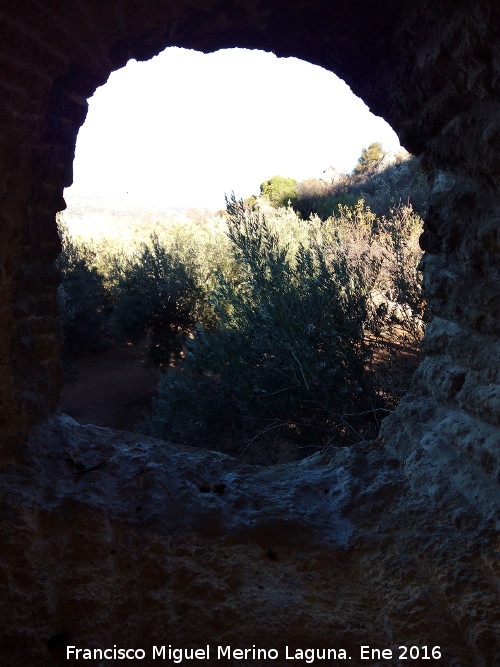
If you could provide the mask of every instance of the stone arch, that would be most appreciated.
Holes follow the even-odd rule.
[[[500,6],[496,0],[367,0],[361,4],[345,0],[141,0],[77,0],[0,0],[0,217],[0,462],[2,477],[0,597],[11,622],[2,626],[2,656],[14,664],[67,664],[56,652],[70,642],[81,646],[163,644],[192,645],[195,640],[271,647],[285,641],[305,646],[346,646],[354,657],[359,643],[441,645],[445,662],[486,665],[498,664],[497,588],[490,551],[495,537],[487,520],[498,518],[498,328],[498,216],[499,182],[498,37]],[[59,248],[54,217],[63,204],[62,189],[70,183],[75,137],[86,113],[86,98],[131,57],[145,60],[170,44],[207,51],[232,46],[258,48],[303,58],[332,70],[394,127],[407,149],[422,156],[434,189],[424,237],[426,286],[434,316],[425,338],[426,358],[416,376],[412,391],[386,423],[383,441],[335,452],[328,462],[319,457],[279,471],[253,472],[208,452],[186,453],[164,443],[138,443],[135,437],[45,418],[56,406],[59,372],[54,260]],[[77,476],[70,449],[90,458],[85,475]],[[305,571],[312,566],[318,582]]]
[[[496,395],[492,388],[493,335],[498,333],[498,296],[494,295],[497,183],[498,138],[493,50],[499,9],[492,1],[435,4],[427,1],[386,3],[383,13],[376,1],[364,3],[362,12],[347,1],[304,3],[300,1],[261,3],[211,0],[167,3],[157,0],[134,4],[117,0],[101,5],[85,0],[69,7],[53,0],[42,3],[33,1],[2,8],[2,103],[0,121],[3,161],[2,217],[3,314],[1,319],[3,455],[6,460],[37,418],[55,409],[58,387],[58,357],[53,260],[58,249],[53,214],[63,207],[62,188],[70,184],[75,138],[86,114],[86,98],[129,58],[147,59],[170,44],[207,51],[234,45],[271,50],[280,55],[294,55],[336,71],[373,110],[391,122],[407,149],[422,155],[431,178],[435,178],[435,191],[422,242],[428,254],[425,260],[427,289],[436,317],[425,340],[428,358],[417,377],[410,412],[420,405],[418,418],[405,419],[404,445],[394,425],[394,448],[403,457],[421,434],[421,424],[445,419],[446,410],[459,410],[465,431],[464,448],[488,474],[498,477],[498,460],[492,446],[490,426],[495,420]],[[478,427],[485,447],[478,451],[470,441]],[[392,421],[395,425],[407,409],[403,406]]]

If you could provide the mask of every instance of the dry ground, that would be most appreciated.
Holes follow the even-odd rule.
[[[83,424],[89,423],[121,430],[133,430],[135,425],[142,417],[143,412],[149,408],[151,399],[155,394],[160,375],[159,371],[146,363],[142,350],[131,346],[124,348],[112,348],[81,359],[74,363],[74,381],[64,385],[60,401],[60,410]]]

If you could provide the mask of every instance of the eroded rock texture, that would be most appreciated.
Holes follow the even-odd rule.
[[[64,645],[146,647],[150,658],[153,645],[260,647],[279,649],[280,660],[248,663],[285,665],[285,647],[343,647],[352,658],[350,664],[359,665],[361,644],[397,649],[400,644],[441,646],[445,665],[494,665],[498,656],[493,534],[477,523],[477,514],[456,499],[430,505],[427,494],[413,490],[394,460],[388,460],[381,442],[324,452],[297,463],[271,467],[245,466],[222,454],[180,447],[126,433],[78,424],[66,416],[37,429],[27,445],[30,466],[13,466],[8,475],[7,502],[0,527],[8,537],[2,556],[0,593],[9,617],[3,628],[3,653],[9,655],[13,665],[24,664],[28,654],[32,664],[67,664]],[[242,664],[216,660],[194,664]],[[438,489],[444,495],[448,483],[442,479]]]
[[[156,0],[0,1],[1,282],[0,315],[0,424],[2,479],[2,657],[7,664],[56,665],[65,641],[95,646],[125,642],[140,646],[154,642],[191,645],[204,641],[242,645],[344,646],[355,657],[359,642],[381,646],[401,643],[440,644],[447,653],[443,664],[500,665],[498,630],[498,565],[492,555],[499,504],[498,283],[499,153],[499,3],[492,0],[353,2],[346,0],[268,0]],[[434,316],[425,338],[426,359],[415,377],[412,392],[385,424],[383,441],[277,468],[251,469],[216,454],[198,452],[48,418],[57,404],[59,372],[54,260],[58,250],[54,213],[64,206],[61,190],[71,182],[75,137],[86,115],[86,98],[131,57],[145,60],[170,44],[208,51],[229,46],[260,48],[303,58],[335,71],[377,112],[393,125],[407,149],[422,156],[434,189],[424,237],[426,288]],[[77,456],[87,468],[102,463],[97,469],[79,473]]]

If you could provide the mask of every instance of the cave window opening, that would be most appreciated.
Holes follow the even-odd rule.
[[[395,200],[390,177],[370,187],[369,175],[376,164],[394,179],[409,160],[389,126],[370,112],[333,73],[294,58],[280,59],[269,53],[236,49],[207,54],[171,47],[147,63],[130,62],[95,93],[77,143],[73,185],[64,192],[68,208],[58,219],[64,250],[57,262],[63,278],[58,293],[62,327],[65,383],[59,408],[81,422],[151,433],[188,444],[200,444],[245,457],[250,462],[269,463],[296,458],[333,442],[350,442],[376,434],[369,422],[379,423],[392,407],[390,402],[354,401],[355,395],[370,391],[367,385],[352,386],[355,372],[345,366],[358,363],[360,374],[383,351],[358,351],[367,343],[352,337],[364,330],[344,301],[343,334],[349,345],[339,346],[336,358],[326,352],[336,343],[319,312],[326,302],[310,294],[323,285],[313,244],[328,233],[330,215],[342,213],[360,231],[351,259],[366,252],[366,227],[374,230]],[[293,330],[293,312],[299,292],[309,296],[302,324]],[[330,381],[347,395],[342,405],[333,404],[324,384]],[[375,311],[400,307],[378,289]],[[255,349],[255,374],[239,372],[238,362],[248,371],[248,349]],[[212,340],[221,321],[225,334],[219,350]],[[263,281],[248,278],[264,260]],[[339,299],[346,297],[352,277],[337,289]],[[274,277],[281,281],[281,295],[271,294]],[[335,271],[347,270],[339,255]],[[406,233],[413,220],[402,221],[402,233]],[[381,259],[366,255],[365,267]],[[282,315],[283,331],[272,330]],[[199,354],[206,368],[191,361]],[[236,221],[228,236],[231,212]],[[350,295],[360,312],[365,306]],[[259,215],[272,222],[263,228]],[[245,241],[253,233],[253,250]],[[410,192],[398,192],[403,202]]]

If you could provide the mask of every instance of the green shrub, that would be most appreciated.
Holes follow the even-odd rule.
[[[182,262],[178,255],[167,250],[156,237],[152,237],[150,244],[143,244],[139,253],[127,261],[120,271],[114,291],[115,297],[112,321],[113,332],[119,341],[137,343],[147,337],[148,341],[150,360],[156,364],[167,364],[178,356],[182,348],[186,334],[193,328],[197,318],[198,305],[202,300],[203,294],[188,266]]]
[[[400,205],[392,213],[390,219],[384,218],[381,223],[383,231],[382,238],[385,254],[385,262],[390,283],[392,300],[398,305],[398,311],[397,323],[404,333],[407,341],[416,348],[419,347],[425,325],[428,321],[430,315],[427,303],[423,294],[422,275],[419,267],[422,256],[422,252],[419,245],[419,238],[422,231],[422,220],[413,210],[411,206]]]
[[[212,297],[218,316],[217,327],[209,333],[199,327],[187,344],[182,371],[169,369],[159,385],[159,394],[149,426],[149,431],[164,438],[188,433],[196,441],[216,438],[230,426],[244,431],[247,424],[261,425],[269,421],[293,424],[297,436],[319,428],[331,438],[348,441],[361,437],[357,429],[370,432],[369,420],[346,416],[376,407],[378,399],[369,366],[372,350],[366,335],[369,312],[368,303],[371,286],[369,273],[349,264],[340,237],[313,234],[307,243],[300,243],[293,253],[264,217],[247,209],[233,198],[228,203],[228,230],[234,261],[241,267],[237,281],[231,282],[221,277]]]
[[[125,243],[116,238],[107,243],[84,244],[69,240],[63,229],[63,253],[58,262],[63,279],[59,292],[65,356],[98,350],[113,334],[116,342],[147,343],[151,361],[164,367],[157,400],[144,428],[154,435],[179,441],[220,447],[221,440],[237,442],[277,429],[303,446],[351,442],[376,435],[379,423],[376,417],[395,404],[410,379],[399,353],[403,341],[406,353],[417,354],[427,315],[418,266],[422,254],[417,242],[423,223],[410,205],[398,205],[380,216],[370,202],[386,202],[405,165],[377,175],[393,185],[365,199],[353,194],[375,188],[375,175],[355,187],[340,179],[336,189],[313,179],[299,189],[299,199],[308,195],[314,204],[306,221],[289,206],[274,209],[261,201],[242,203],[230,198],[225,216],[183,222],[171,220],[144,225]],[[410,172],[414,173],[415,163],[407,161]],[[400,371],[395,385],[393,370]]]
[[[260,185],[260,191],[261,195],[267,198],[274,207],[286,207],[290,201],[293,206],[297,199],[297,182],[295,179],[281,176],[274,176]]]
[[[57,295],[63,339],[62,343],[63,361],[67,365],[72,359],[87,353],[95,352],[102,348],[109,309],[109,302],[101,276],[95,266],[95,253],[87,245],[75,243],[61,226],[60,230],[62,250],[56,263],[61,279]]]

